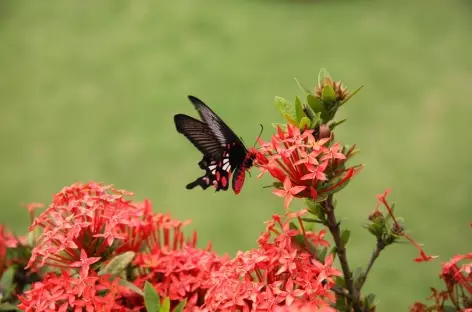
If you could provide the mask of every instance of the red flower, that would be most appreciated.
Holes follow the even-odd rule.
[[[81,275],[87,275],[91,264],[95,263],[101,259],[100,257],[87,257],[86,251],[82,249],[81,252],[80,256],[80,260],[72,263],[70,265],[73,269],[73,267],[80,268],[81,272]]]
[[[77,262],[82,262],[81,254],[96,260],[106,255],[111,258],[115,249],[122,251],[123,247],[131,242],[136,243],[135,237],[128,237],[134,233],[130,228],[144,226],[140,229],[139,246],[148,235],[144,225],[149,223],[146,217],[152,213],[147,206],[134,204],[124,197],[130,193],[92,182],[87,184],[78,183],[64,189],[54,196],[53,203],[35,220],[30,228],[31,231],[39,227],[43,229],[32,254],[28,267],[38,267],[48,265],[60,268],[79,268]]]
[[[292,188],[292,184],[290,178],[286,177],[283,183],[284,190],[274,190],[273,193],[274,194],[280,197],[284,197],[284,206],[286,210],[289,206],[291,201],[293,200],[293,196],[299,193],[304,190],[307,186],[293,186]]]
[[[316,139],[313,135],[313,130],[305,130],[301,133],[300,129],[289,124],[285,131],[278,127],[277,134],[273,135],[270,143],[259,140],[260,152],[256,156],[255,162],[262,172],[258,177],[268,172],[276,179],[284,184],[284,188],[274,191],[276,195],[284,198],[286,209],[293,197],[302,197],[315,199],[318,195],[328,192],[334,192],[361,170],[361,166],[348,168],[344,167],[346,160],[354,154],[350,148],[346,154],[342,152],[344,148],[338,143],[329,146],[330,138]]]
[[[314,260],[308,251],[295,245],[295,236],[302,235],[317,235],[310,232],[301,231],[290,227],[290,222],[297,219],[307,211],[303,211],[296,214],[289,214],[284,217],[276,215],[268,222],[266,230],[260,237],[258,241],[258,248],[247,252],[239,252],[235,258],[225,263],[219,271],[214,272],[210,288],[207,293],[204,307],[211,311],[274,311],[278,308],[287,308],[279,311],[290,311],[287,309],[302,307],[317,307],[313,311],[335,311],[328,309],[333,301],[334,296],[330,289],[334,284],[333,277],[340,275],[339,271],[332,267],[332,262],[329,257],[324,264]]]
[[[86,184],[78,183],[64,189],[54,197],[53,203],[34,222],[31,229],[39,227],[43,229],[34,249],[28,266],[42,271],[62,269],[63,274],[59,276],[49,273],[21,298],[21,307],[29,311],[138,311],[144,307],[143,298],[130,290],[106,282],[104,276],[98,276],[97,270],[105,265],[116,256],[128,251],[133,251],[136,255],[133,263],[128,266],[128,281],[142,288],[145,281],[149,281],[156,289],[162,298],[170,297],[172,309],[179,302],[187,298],[186,311],[198,311],[208,288],[211,273],[219,269],[225,260],[210,250],[210,244],[206,250],[196,248],[196,233],[187,238],[183,232],[183,227],[190,223],[172,219],[168,214],[154,214],[150,202],[134,203],[124,197],[132,194],[93,182]]]
[[[60,276],[53,273],[46,274],[41,282],[34,283],[31,290],[26,291],[23,295],[19,296],[21,303],[18,307],[26,312],[57,311],[70,311],[68,310],[81,311],[83,307],[88,311],[105,311],[103,312],[123,311],[122,307],[116,304],[115,300],[118,296],[118,278],[111,282],[109,276],[102,276],[84,277],[80,275],[76,278],[69,275],[66,270]]]

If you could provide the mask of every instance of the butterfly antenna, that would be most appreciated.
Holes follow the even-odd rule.
[[[264,129],[262,124],[260,124],[261,130],[257,138],[256,139],[255,143],[254,144],[254,148],[256,144],[260,138],[263,132],[263,128]]]

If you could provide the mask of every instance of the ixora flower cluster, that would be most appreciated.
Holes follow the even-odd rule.
[[[472,312],[472,252],[470,252],[462,255],[460,254],[453,257],[448,261],[442,264],[442,270],[439,276],[445,286],[442,291],[432,287],[431,290],[432,294],[428,299],[432,301],[432,303],[428,304],[417,302],[410,307],[410,312],[446,311],[455,311]]]
[[[216,255],[210,248],[204,249],[196,248],[197,237],[195,232],[188,240],[184,236],[182,229],[189,222],[180,222],[167,215],[153,213],[150,202],[135,203],[125,198],[132,193],[95,183],[82,184],[78,183],[64,189],[54,196],[53,202],[34,222],[30,229],[33,234],[36,229],[42,228],[25,269],[34,272],[41,277],[40,281],[33,283],[31,289],[18,296],[21,302],[18,308],[29,311],[140,311],[145,305],[141,290],[146,282],[150,283],[161,296],[168,298],[173,308],[181,301],[187,299],[186,309],[190,310],[200,304],[208,288],[211,273],[221,267],[226,259]]]
[[[284,198],[284,205],[287,210],[294,197],[307,198],[314,200],[325,199],[327,194],[334,193],[359,172],[363,166],[346,168],[345,162],[355,154],[355,146],[342,148],[340,142],[328,146],[329,138],[315,139],[314,130],[303,130],[288,124],[285,131],[278,126],[277,131],[270,142],[259,141],[261,153],[257,154],[256,163],[261,168],[262,172],[258,177],[268,172],[281,183],[274,184],[280,187],[272,193]]]
[[[37,236],[23,275],[36,277],[19,285],[13,285],[8,294],[9,298],[17,297],[20,302],[17,308],[27,311],[143,311],[147,308],[146,295],[143,291],[148,283],[157,296],[168,301],[169,311],[289,311],[284,309],[290,307],[304,311],[336,311],[329,306],[334,302],[333,286],[335,277],[341,273],[332,267],[333,257],[329,256],[323,261],[316,260],[300,241],[309,242],[314,246],[330,246],[321,233],[291,229],[291,221],[301,222],[304,211],[283,216],[274,215],[259,239],[257,249],[239,254],[233,259],[216,255],[210,248],[200,249],[196,247],[196,232],[186,239],[182,230],[188,223],[175,220],[167,215],[153,213],[150,202],[135,203],[127,199],[132,193],[95,183],[82,184],[78,183],[65,188],[54,196],[52,204],[35,220],[30,229]],[[0,239],[0,251],[3,259],[9,259],[0,266],[2,274],[14,267],[14,260],[7,256],[8,251],[20,248],[27,249],[28,243],[23,244],[2,228]]]

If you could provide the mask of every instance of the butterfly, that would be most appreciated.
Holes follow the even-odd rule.
[[[254,148],[246,149],[243,143],[231,129],[201,100],[193,96],[187,96],[195,107],[201,117],[201,121],[184,114],[178,114],[174,116],[174,120],[177,131],[182,134],[203,154],[203,158],[198,164],[201,169],[205,170],[205,174],[186,186],[187,189],[192,189],[198,185],[204,190],[213,185],[217,191],[228,189],[231,176],[232,174],[232,187],[235,194],[239,194],[244,183],[245,177],[245,172],[251,168],[256,157],[256,151]]]

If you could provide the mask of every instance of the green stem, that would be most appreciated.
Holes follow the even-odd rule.
[[[357,290],[354,286],[352,277],[352,273],[349,267],[347,256],[346,249],[341,239],[341,235],[339,223],[337,221],[334,212],[333,199],[333,195],[329,195],[327,199],[323,203],[323,207],[327,216],[327,225],[330,232],[333,238],[343,273],[344,278],[346,287],[349,293],[348,300],[348,306],[346,311],[350,311],[351,306],[356,312],[361,312],[361,306],[358,297]]]

